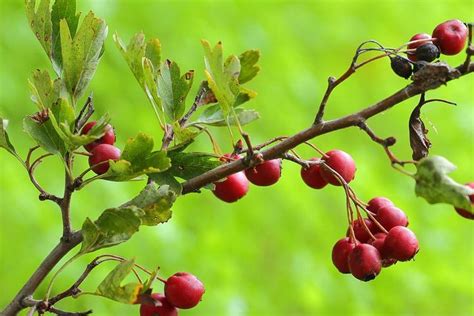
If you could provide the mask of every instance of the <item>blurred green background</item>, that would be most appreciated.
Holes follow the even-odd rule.
[[[344,194],[340,187],[328,187],[321,191],[312,190],[301,182],[298,166],[285,162],[281,182],[269,188],[251,187],[247,196],[236,204],[224,204],[208,192],[188,195],[176,201],[172,221],[157,227],[145,227],[127,243],[101,252],[123,255],[151,268],[160,265],[162,276],[166,277],[177,271],[191,271],[206,284],[206,294],[198,308],[181,312],[188,315],[474,315],[474,236],[473,223],[457,215],[449,205],[431,205],[414,196],[414,181],[392,169],[382,149],[355,127],[320,137],[313,142],[324,150],[339,148],[349,152],[357,162],[357,176],[352,186],[363,201],[379,195],[389,197],[408,214],[411,228],[418,236],[421,249],[414,262],[402,263],[382,271],[375,281],[364,283],[336,271],[331,262],[331,247],[346,231]],[[161,38],[164,57],[176,60],[182,69],[196,69],[196,83],[203,78],[203,55],[199,40],[223,41],[226,54],[238,54],[249,48],[259,48],[262,54],[260,75],[248,85],[260,94],[249,106],[259,109],[262,119],[245,128],[256,143],[278,135],[289,135],[309,126],[326,86],[327,76],[341,74],[349,63],[355,48],[361,41],[372,38],[395,48],[419,32],[430,32],[437,24],[451,18],[473,21],[474,1],[173,1],[91,0],[78,2],[82,13],[91,9],[108,22],[109,30],[105,54],[89,90],[93,91],[98,115],[108,111],[117,132],[119,148],[140,130],[151,133],[158,142],[161,138],[160,130],[145,97],[112,41],[112,33],[117,32],[125,41],[142,29],[147,36]],[[58,240],[61,228],[59,212],[52,203],[38,201],[37,194],[19,163],[5,152],[0,151],[0,248],[1,308],[6,305]],[[0,15],[1,56],[0,114],[10,120],[9,134],[18,151],[24,155],[33,142],[22,132],[21,119],[36,110],[29,98],[27,79],[35,68],[51,70],[46,56],[27,25],[22,1],[1,0]],[[451,176],[461,183],[474,180],[474,112],[473,75],[427,94],[432,98],[444,98],[458,103],[457,107],[433,103],[422,110],[433,146],[431,153],[447,156],[459,168]],[[334,92],[327,109],[327,118],[335,118],[374,103],[408,84],[392,73],[387,60],[381,60],[364,68]],[[87,216],[95,218],[107,207],[119,205],[139,192],[144,183],[118,183],[96,182],[74,196],[72,218],[76,229]],[[368,122],[381,137],[397,136],[395,153],[406,160],[410,157],[407,120],[417,100],[412,98]],[[93,308],[96,315],[138,315],[138,307],[124,305],[96,297],[63,300],[58,306],[72,311]],[[51,158],[38,171],[39,179],[49,190],[60,194],[63,178],[59,162]],[[68,268],[53,288],[56,293],[71,285],[95,254],[82,258]],[[113,265],[104,265],[92,273],[82,289],[92,291]],[[215,129],[222,149],[230,151],[230,143],[226,130]],[[211,151],[210,143],[203,137],[192,146],[194,150]],[[463,61],[462,55],[442,58],[454,66]],[[304,146],[297,151],[307,159],[315,154]],[[85,159],[79,160],[77,172],[86,167]],[[44,284],[36,295],[44,295]]]

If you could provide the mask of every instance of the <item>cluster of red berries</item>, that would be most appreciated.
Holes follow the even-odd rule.
[[[108,160],[119,160],[121,155],[121,151],[117,147],[113,146],[116,140],[115,133],[113,127],[109,124],[107,124],[104,130],[104,134],[101,138],[94,141],[84,146],[85,149],[90,153],[89,160],[89,164],[93,171],[97,174],[103,174],[107,172],[109,168]],[[94,121],[92,121],[84,125],[81,131],[81,135],[88,134],[91,129],[98,123]]]
[[[467,218],[468,219],[474,220],[474,214],[467,210],[459,208],[455,208],[456,212],[463,217]],[[471,183],[467,183],[466,186],[472,189],[474,189],[474,182],[469,182]],[[469,197],[472,205],[474,205],[474,194],[470,194]]]
[[[177,272],[165,281],[164,291],[164,295],[159,293],[154,293],[142,298],[142,302],[140,308],[140,316],[174,316],[178,315],[178,308],[183,309],[189,309],[195,307],[200,302],[205,290],[204,286],[201,281],[191,274],[184,272]]]
[[[408,219],[404,212],[395,206],[389,199],[382,197],[376,197],[369,201],[367,205],[367,209],[372,218],[359,218],[353,221],[347,231],[347,237],[340,239],[334,246],[332,252],[332,261],[336,268],[342,273],[346,274],[350,273],[356,278],[363,281],[368,281],[374,279],[380,272],[383,267],[388,267],[399,261],[407,261],[413,258],[419,250],[417,238],[413,232],[407,228],[408,224]]]

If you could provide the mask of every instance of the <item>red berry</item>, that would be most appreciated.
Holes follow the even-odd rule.
[[[120,159],[121,153],[119,149],[111,145],[107,144],[100,144],[95,147],[91,152],[91,156],[89,156],[89,164],[94,172],[100,175],[106,173],[109,168],[108,160],[113,160],[115,161]],[[98,164],[102,162],[106,162],[99,165]],[[94,165],[98,166],[93,167]]]
[[[391,229],[385,239],[384,246],[384,252],[390,257],[400,261],[406,261],[412,259],[416,254],[419,250],[419,245],[417,239],[415,235],[412,231],[407,228],[403,226],[396,226]]]
[[[354,220],[354,221],[352,225],[354,232],[354,234],[357,240],[362,243],[365,243],[371,239],[371,237],[364,226],[361,220],[359,219]],[[377,233],[379,230],[376,224],[371,220],[367,218],[364,218],[364,221],[367,227],[370,231],[373,234]],[[346,236],[349,236],[350,232],[349,227],[346,233]]]
[[[396,260],[391,258],[387,255],[385,250],[383,246],[386,238],[387,234],[383,233],[378,233],[374,235],[375,239],[371,241],[371,245],[375,247],[379,252],[381,256],[382,262],[382,266],[385,267],[391,266],[392,264],[396,263]]]
[[[260,186],[269,186],[276,183],[279,179],[281,175],[281,159],[274,159],[272,160],[268,160],[252,168],[245,170],[245,174],[249,181],[254,184]]]
[[[205,291],[204,286],[201,281],[197,279],[194,275],[184,272],[178,272],[173,275],[166,281],[164,289],[166,298],[173,306],[184,309],[188,309],[193,307],[197,305],[200,301]]]
[[[385,206],[392,206],[393,204],[393,202],[387,198],[383,197],[374,197],[376,198],[372,198],[368,203],[367,210],[375,214],[377,214],[379,209]]]
[[[393,227],[398,226],[408,226],[408,221],[407,217],[404,212],[400,209],[392,205],[388,205],[379,209],[375,217],[378,222],[387,230],[389,230]]]
[[[432,37],[428,34],[424,33],[420,33],[415,35],[408,41],[412,42],[411,41],[426,39],[430,39]],[[426,40],[428,41],[422,41],[410,44],[406,47],[409,49],[415,49],[420,46],[427,43],[431,43],[433,42]],[[415,56],[415,52],[411,53],[408,53],[407,56],[411,61],[417,61],[416,54]]]
[[[234,202],[245,196],[248,191],[249,187],[249,182],[244,173],[245,172],[238,172],[229,176],[224,180],[219,182],[215,182],[215,188],[213,192],[215,196],[224,201],[229,203]]]
[[[102,144],[106,144],[113,145],[115,142],[115,134],[113,128],[110,124],[107,124],[104,129],[104,134],[101,138],[94,141],[84,146],[85,149],[90,152],[98,145]],[[98,122],[94,121],[93,121],[88,123],[83,127],[81,131],[81,135],[87,134],[96,124]]]
[[[464,217],[468,219],[474,219],[474,214],[467,210],[459,208],[455,208],[456,212],[463,217]],[[474,205],[474,194],[469,195],[469,197],[472,205],[473,203]],[[465,185],[471,188],[474,189],[474,182],[470,182],[472,183],[468,183]]]
[[[368,244],[358,244],[350,253],[348,258],[349,266],[351,272],[353,276],[360,280],[365,281],[369,281],[375,278],[380,272],[382,267],[381,263],[381,259],[379,251],[373,246]]]
[[[301,176],[303,180],[309,187],[317,189],[320,189],[326,186],[328,182],[323,178],[320,171],[321,169],[321,165],[317,164],[312,164],[307,168],[302,167],[301,172]],[[316,161],[316,162],[320,160],[320,158],[311,158],[310,161]]]
[[[142,303],[140,307],[140,316],[177,316],[178,312],[177,308],[171,305],[166,299],[164,295],[158,293],[154,293],[150,295],[155,302],[158,306],[154,305],[150,302]]]
[[[338,270],[339,272],[344,273],[350,273],[348,262],[348,255],[356,245],[350,241],[350,238],[346,237],[336,242],[332,250],[332,261],[334,265]]]
[[[331,150],[324,155],[327,155],[323,159],[328,166],[334,170],[348,183],[354,179],[356,168],[355,163],[351,156],[345,152],[340,150]],[[323,165],[321,169],[321,174],[324,179],[329,183],[338,186],[342,185],[337,178],[332,173],[332,172]]]
[[[455,19],[446,21],[438,25],[434,30],[432,36],[434,38],[436,38],[435,42],[439,47],[442,54],[449,55],[455,55],[463,50],[466,40],[468,31],[466,26],[460,21]]]

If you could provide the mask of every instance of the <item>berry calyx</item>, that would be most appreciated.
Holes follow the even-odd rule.
[[[301,172],[301,176],[304,182],[310,187],[316,189],[320,189],[326,186],[328,183],[322,176],[320,170],[321,172],[321,165],[319,164],[312,164],[307,168],[302,167]],[[320,158],[311,158],[310,161],[314,161],[316,162],[320,161]]]
[[[376,224],[371,220],[367,218],[362,219],[364,220],[365,226],[364,225],[361,219],[357,219],[353,221],[352,226],[354,233],[354,234],[356,238],[359,242],[364,243],[368,242],[371,238],[371,236],[365,227],[366,225],[369,230],[372,234],[376,234],[379,230]],[[350,231],[349,227],[345,236],[349,236],[350,232]]]
[[[167,300],[165,296],[159,293],[154,293],[150,295],[150,296],[154,303],[148,301],[141,304],[140,309],[140,316],[177,316],[178,312],[177,308],[170,304]]]
[[[95,146],[91,152],[91,156],[89,156],[89,164],[93,171],[98,175],[103,174],[107,172],[109,168],[109,160],[113,160],[115,161],[120,159],[121,151],[117,148],[111,145],[107,144],[102,144]]]
[[[347,153],[343,151],[339,150],[331,150],[325,154],[325,156],[323,159],[326,164],[335,171],[348,183],[353,180],[355,175],[356,169],[355,163],[351,156]],[[341,186],[341,184],[336,176],[326,167],[323,164],[320,170],[322,177],[329,183],[336,186]]]
[[[375,278],[380,272],[382,267],[380,254],[378,250],[373,246],[368,244],[357,244],[354,248],[350,253],[348,258],[348,262],[350,270],[353,276],[360,280],[365,281],[369,281]]]
[[[455,208],[456,212],[463,217],[473,220],[474,218],[474,213],[471,212],[467,210],[459,208]],[[472,194],[468,196],[470,200],[472,205],[474,205],[474,194]],[[467,183],[466,186],[472,189],[474,189],[474,182],[470,182],[472,183]]]
[[[459,20],[455,19],[453,20],[449,20],[442,23],[437,26],[432,33],[432,37],[436,38],[435,43],[440,49],[441,53],[447,55],[455,55],[462,51],[465,45],[468,31],[466,25]]]
[[[415,53],[417,60],[422,61],[431,62],[437,58],[439,58],[440,54],[439,50],[437,46],[431,43],[427,43],[427,44],[422,45],[417,48]]]
[[[230,175],[224,180],[219,182],[215,182],[215,188],[213,191],[214,195],[221,200],[230,203],[234,202],[245,196],[248,191],[249,187],[249,182],[243,171],[241,171],[234,174]]]
[[[388,205],[379,209],[375,218],[387,231],[396,226],[408,226],[408,219],[405,213],[400,209],[392,205]]]
[[[406,79],[408,79],[411,75],[413,71],[412,66],[409,61],[399,56],[391,57],[390,55],[391,67],[392,69],[397,75]]]
[[[164,289],[166,298],[173,306],[184,309],[188,309],[193,307],[197,305],[200,301],[205,291],[203,283],[193,275],[185,272],[178,272],[173,275],[167,279]]]
[[[84,145],[84,148],[89,152],[90,152],[97,146],[101,144],[107,144],[112,145],[114,144],[116,139],[115,134],[113,128],[110,124],[107,124],[104,129],[104,134],[101,138],[94,141],[86,145]],[[84,135],[89,133],[89,132],[97,123],[96,121],[92,121],[85,124],[81,131],[81,135]]]
[[[418,241],[415,235],[412,231],[407,228],[403,226],[396,226],[391,229],[387,235],[384,242],[384,252],[391,258],[401,261],[407,261],[413,258],[419,250],[419,246]]]
[[[259,186],[269,186],[276,183],[279,179],[281,175],[281,159],[274,159],[272,160],[268,160],[252,168],[245,170],[245,174],[248,180],[252,183]]]
[[[385,206],[392,206],[393,204],[393,202],[387,198],[383,197],[374,197],[376,198],[372,198],[368,203],[367,210],[375,214],[377,214],[379,209]]]
[[[348,257],[350,252],[355,248],[355,244],[351,242],[349,237],[345,237],[337,241],[332,250],[332,261],[334,265],[338,270],[340,272],[346,274],[350,272],[348,261]]]
[[[426,39],[427,40],[409,44],[407,47],[410,51],[411,50],[418,48],[418,47],[428,43],[433,43],[430,41],[431,37],[429,34],[423,33],[419,33],[410,38],[409,42]],[[417,58],[415,53],[409,52],[408,54],[407,52],[407,57],[412,61],[417,61]]]

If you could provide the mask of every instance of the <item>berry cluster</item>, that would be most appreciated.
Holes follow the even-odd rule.
[[[109,160],[119,160],[121,155],[121,151],[117,147],[113,146],[116,139],[114,129],[109,123],[104,130],[104,134],[101,138],[90,143],[83,147],[90,153],[89,160],[89,164],[92,170],[98,175],[103,174],[107,172],[109,168]],[[94,121],[92,121],[84,125],[81,131],[81,135],[85,135],[89,133],[93,127],[98,123]]]
[[[200,302],[205,290],[204,286],[201,281],[191,274],[184,272],[177,272],[165,281],[164,291],[164,295],[159,293],[155,293],[142,297],[142,302],[140,308],[140,316],[174,316],[178,315],[178,308],[183,309],[189,309],[195,307]]]
[[[404,212],[395,206],[389,199],[382,197],[376,197],[369,201],[366,206],[370,218],[364,218],[360,217],[352,222],[347,231],[347,237],[340,239],[334,246],[332,252],[332,261],[336,268],[342,273],[346,274],[350,273],[356,278],[363,281],[368,281],[374,279],[380,272],[383,267],[388,267],[399,261],[407,261],[413,258],[419,250],[418,242],[414,233],[406,227],[408,224],[408,219]]]

